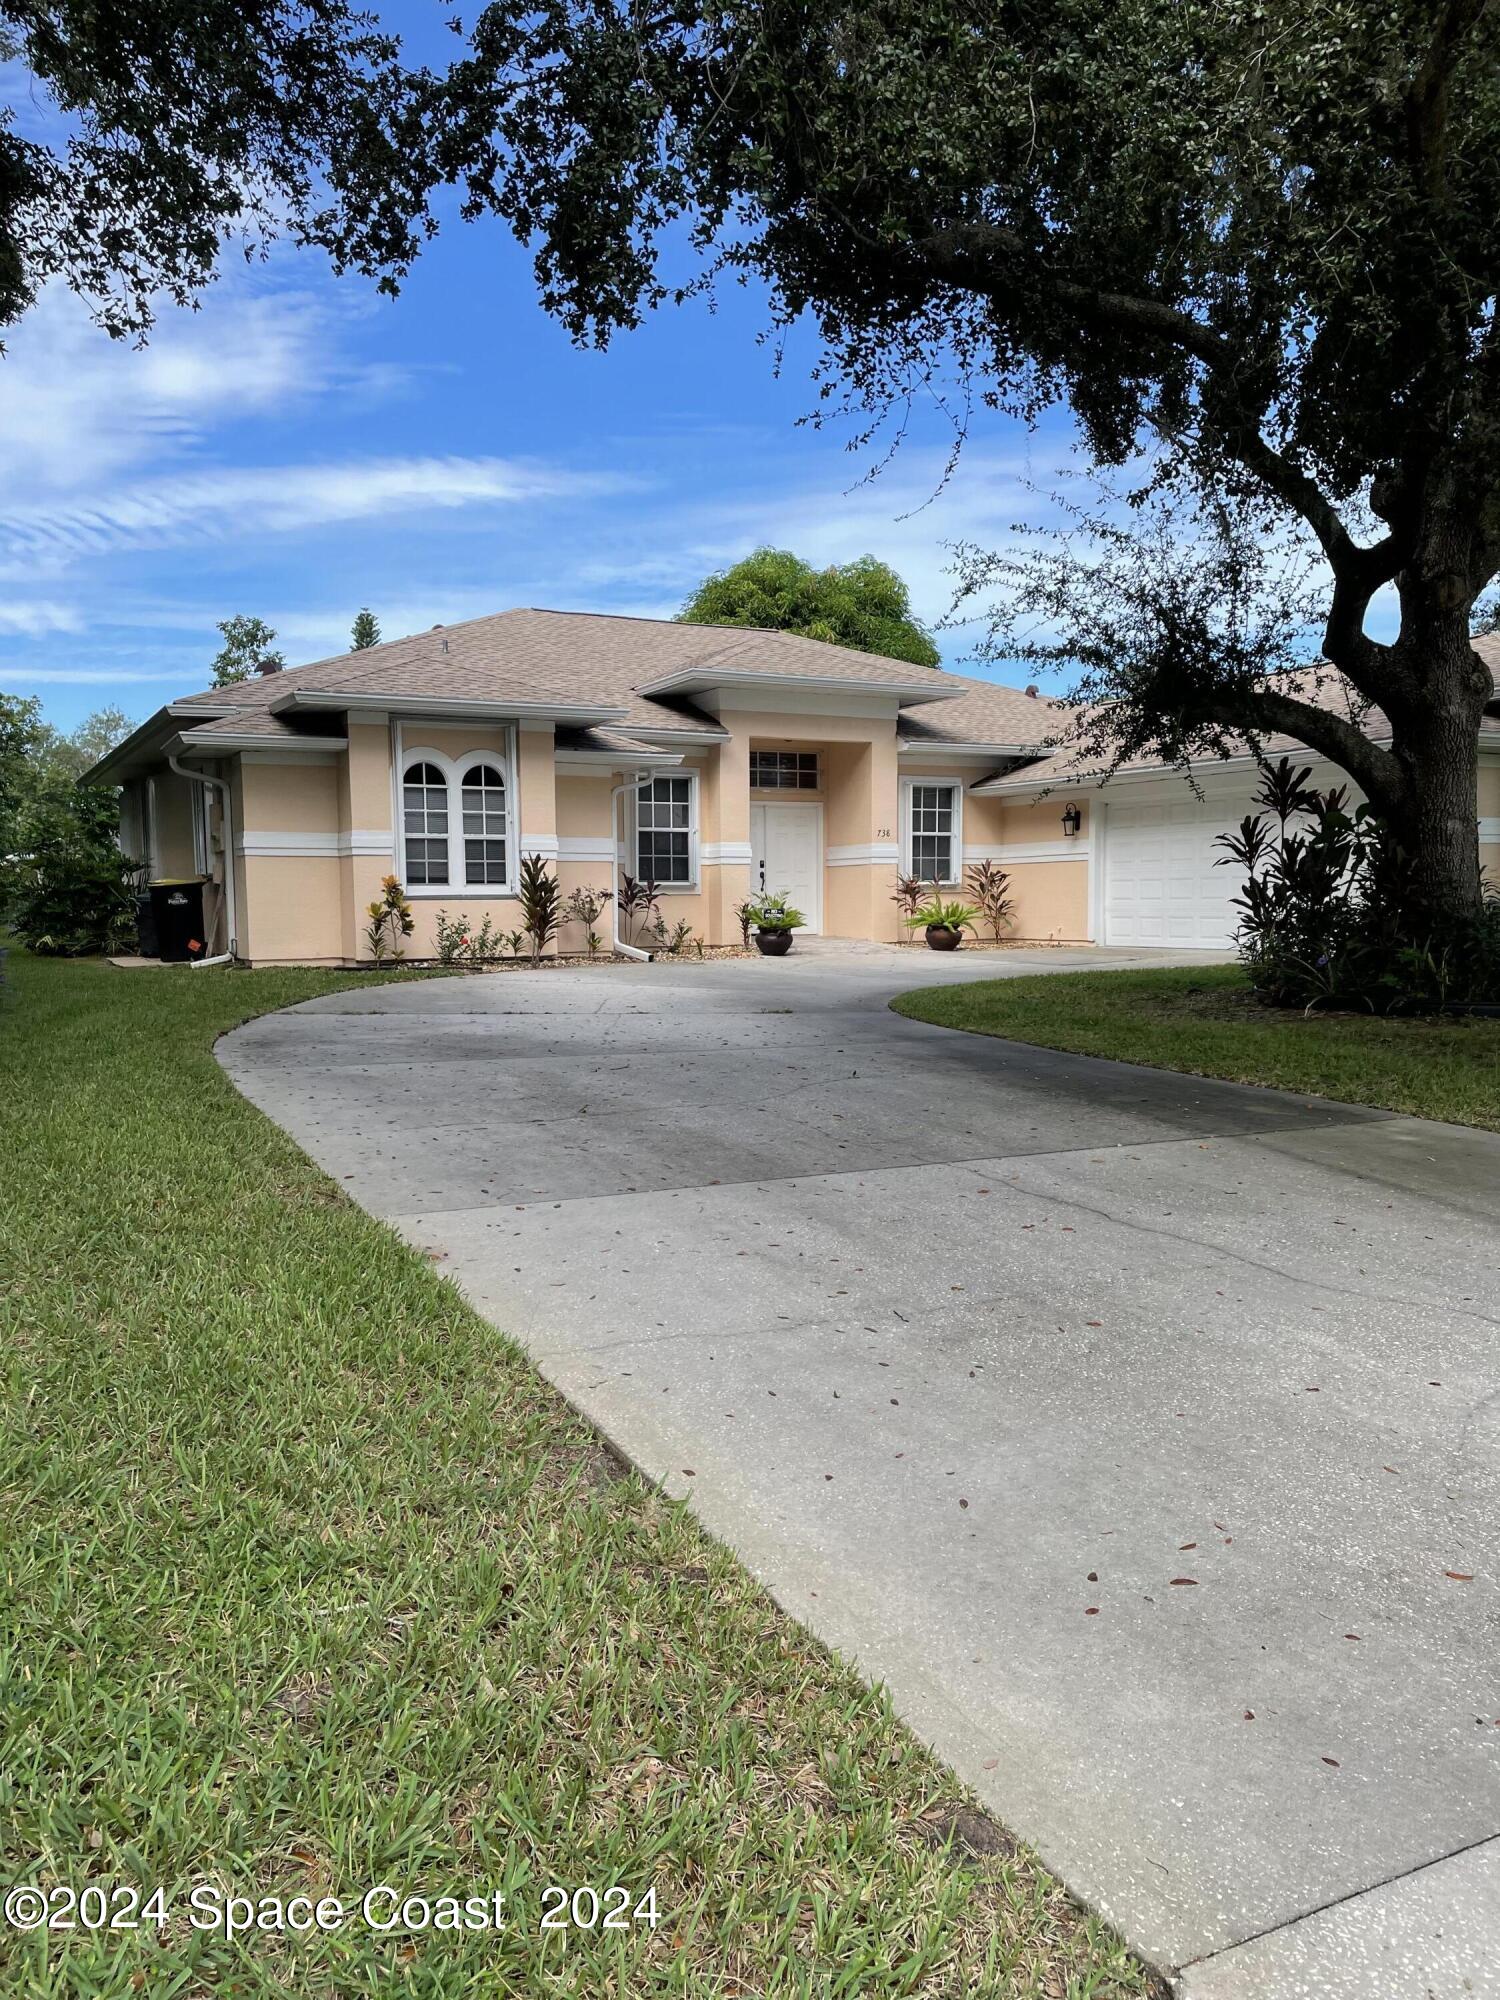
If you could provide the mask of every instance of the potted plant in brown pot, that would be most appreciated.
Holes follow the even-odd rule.
[[[784,895],[763,893],[751,898],[746,907],[749,922],[755,926],[756,946],[763,956],[783,956],[790,950],[794,931],[805,923],[805,915],[790,905]]]
[[[935,884],[933,896],[918,908],[907,920],[908,928],[924,930],[928,947],[935,950],[950,951],[960,948],[965,930],[971,930],[981,913],[976,907],[958,900],[945,900],[937,893]]]

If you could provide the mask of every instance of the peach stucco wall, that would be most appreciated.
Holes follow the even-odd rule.
[[[830,935],[894,940],[903,935],[894,897],[904,778],[926,776],[969,786],[988,773],[984,763],[899,756],[892,717],[793,715],[734,709],[722,717],[730,739],[691,753],[681,767],[698,774],[699,880],[693,888],[661,891],[661,912],[669,927],[683,921],[709,944],[739,941],[734,909],[749,892],[750,809],[755,797],[786,798],[786,793],[752,794],[748,756],[752,747],[814,749],[822,761],[822,784],[811,796],[824,806],[824,931]],[[241,950],[260,961],[365,959],[365,909],[396,864],[398,845],[392,826],[395,724],[349,719],[349,751],[326,764],[247,762],[236,772],[239,823],[252,847],[241,859]],[[507,760],[512,777],[511,834],[518,855],[535,850],[554,860],[564,895],[581,886],[609,891],[613,790],[623,771],[558,769],[551,729],[406,721],[399,726],[402,761],[425,748],[454,763],[478,751]],[[1080,841],[1078,860],[1011,857],[1006,848],[1061,842],[1060,804],[977,797],[965,789],[962,842],[968,854],[994,852],[1011,873],[1020,937],[1084,938],[1088,927],[1086,841]],[[512,895],[457,886],[410,894],[416,927],[406,949],[413,959],[435,954],[438,911],[475,928],[487,917],[503,932],[520,928],[519,905]],[[318,850],[282,854],[255,850],[277,834],[318,844]],[[577,924],[565,928],[558,948],[578,951],[585,937]],[[607,909],[595,927],[609,936]]]

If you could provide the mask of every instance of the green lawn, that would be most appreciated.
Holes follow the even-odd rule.
[[[915,991],[894,1000],[895,1011],[924,1022],[1211,1077],[1273,1086],[1464,1124],[1500,1129],[1500,1021],[1475,1019],[1397,1020],[1365,1016],[1285,1014],[1257,1006],[1239,969],[1230,966],[1160,971],[1104,971],[1032,976]]]
[[[0,1511],[5,1536],[0,1791],[5,1883],[160,1887],[168,1919],[132,1931],[0,1934],[0,1991],[31,1996],[526,1996],[1002,1996],[1114,1996],[1147,1991],[1146,1974],[1025,1855],[1012,1851],[872,1693],[775,1608],[686,1512],[622,1470],[585,1425],[422,1259],[358,1209],[224,1080],[210,1052],[215,1035],[248,1016],[351,983],[327,973],[122,972],[13,955],[0,1009],[4,1387]],[[428,1897],[507,1894],[510,1927],[499,1933],[373,1932],[359,1921],[302,1938],[191,1927],[185,1898],[197,1883],[210,1920],[221,1894],[358,1898],[375,1883]],[[538,1928],[548,1884],[655,1890],[660,1924],[612,1931]]]

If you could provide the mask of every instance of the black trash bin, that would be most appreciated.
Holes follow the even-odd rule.
[[[157,930],[150,888],[144,888],[136,897],[137,951],[141,957],[150,959],[158,957]]]
[[[156,932],[157,956],[164,962],[185,962],[202,956],[204,951],[203,883],[200,877],[180,880],[154,881],[150,886],[150,897]]]

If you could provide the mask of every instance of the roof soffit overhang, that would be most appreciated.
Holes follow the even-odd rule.
[[[297,687],[278,695],[270,702],[270,714],[282,716],[297,712],[317,713],[334,711],[441,720],[506,721],[532,717],[577,726],[623,721],[629,711],[617,705],[567,703],[555,700],[486,700],[482,698],[362,693]]]
[[[953,742],[898,738],[897,749],[899,757],[922,758],[929,757],[973,760],[1022,759],[1037,759],[1046,754],[1040,745],[1033,743],[1006,743],[990,741]]]
[[[211,736],[193,731],[181,733],[167,746],[174,755],[218,757],[243,750],[282,753],[315,755],[348,749],[348,737],[341,734],[298,734],[290,731],[285,734],[268,735],[263,732],[236,731],[230,729],[215,730]]]
[[[944,687],[940,673],[930,669],[926,680],[907,683],[866,680],[848,676],[816,676],[707,666],[680,670],[639,685],[636,691],[646,700],[672,696],[725,698],[748,694],[871,698],[888,700],[894,710],[940,700],[961,698],[967,690],[960,687]]]

